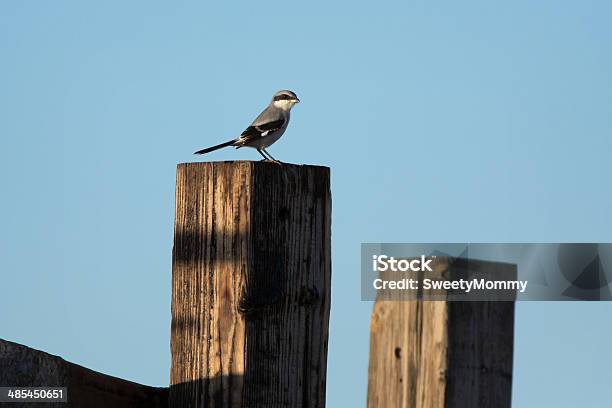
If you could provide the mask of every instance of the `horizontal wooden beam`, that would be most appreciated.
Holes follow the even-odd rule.
[[[6,387],[67,387],[68,403],[45,403],[40,406],[50,406],[82,408],[166,408],[168,404],[168,388],[151,387],[103,374],[66,361],[59,357],[12,342],[0,339],[0,385]],[[7,406],[23,406],[18,404],[7,404]]]

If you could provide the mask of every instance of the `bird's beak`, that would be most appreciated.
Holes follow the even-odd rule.
[[[298,99],[297,97],[294,101],[296,102],[294,103],[299,103],[300,101],[299,97]]]

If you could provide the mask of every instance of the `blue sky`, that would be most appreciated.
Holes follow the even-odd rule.
[[[360,242],[612,242],[611,140],[612,130],[612,5],[605,1],[334,2],[80,2],[76,1],[26,2],[13,0],[0,3],[0,180],[2,184],[0,243],[0,269],[3,293],[0,299],[0,336],[55,354],[99,371],[151,385],[168,385],[169,374],[170,281],[175,165],[196,159],[192,151],[227,140],[244,129],[277,89],[292,88],[303,101],[295,109],[289,131],[269,152],[283,161],[326,165],[332,168],[333,218],[333,298],[328,369],[328,406],[363,406],[365,401],[370,303],[360,301],[359,256]],[[612,304],[538,303],[517,304],[513,403],[516,407],[600,407],[609,398],[612,326],[608,323]],[[259,160],[256,151],[228,149],[203,158],[209,160]]]

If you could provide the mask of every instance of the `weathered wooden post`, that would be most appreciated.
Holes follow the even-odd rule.
[[[368,408],[394,407],[399,408],[509,408],[511,404],[513,350],[514,301],[482,301],[408,300],[384,300],[379,296],[375,302],[372,314],[368,382]],[[477,261],[472,264],[468,262],[467,270],[474,269],[473,264],[477,264],[479,272],[491,271],[506,276],[516,276],[516,265]],[[433,275],[446,276],[453,274],[453,264],[446,258],[437,258],[433,263]]]
[[[176,206],[172,277],[171,379],[169,405],[175,408],[200,407],[324,407],[331,272],[330,246],[331,198],[328,168],[263,162],[181,163],[177,169]]]

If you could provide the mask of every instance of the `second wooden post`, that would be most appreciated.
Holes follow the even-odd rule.
[[[511,403],[513,352],[514,301],[458,301],[436,300],[406,300],[400,292],[396,291],[386,298],[387,292],[379,292],[373,309],[371,321],[367,408],[397,407],[402,408],[509,408]],[[429,277],[467,277],[473,270],[482,273],[495,273],[499,276],[513,276],[516,280],[516,265],[473,260],[461,260],[437,257],[432,264],[433,272],[428,272]],[[389,278],[398,272],[381,272],[381,278]],[[433,291],[428,294],[436,293],[441,297],[442,291]]]

